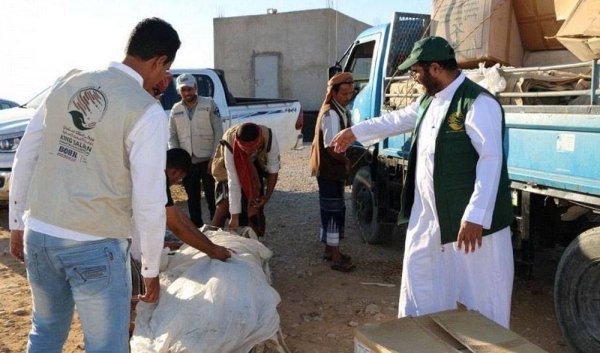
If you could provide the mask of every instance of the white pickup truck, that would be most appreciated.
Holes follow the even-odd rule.
[[[287,99],[245,98],[234,97],[228,90],[223,71],[211,69],[175,69],[171,71],[173,75],[173,81],[161,98],[161,102],[168,116],[172,105],[181,99],[175,88],[174,83],[177,76],[184,73],[189,73],[195,76],[198,84],[198,95],[209,96],[213,98],[219,110],[223,123],[224,132],[232,126],[246,122],[251,122],[269,127],[277,138],[280,149],[291,149],[302,145],[302,135],[300,131],[303,125],[303,112],[299,101]],[[6,203],[8,199],[11,170],[15,153],[25,129],[35,110],[43,102],[48,90],[39,94],[29,102],[21,106],[0,111],[0,203]]]

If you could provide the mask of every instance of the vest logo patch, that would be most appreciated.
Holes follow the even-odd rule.
[[[76,161],[78,156],[77,152],[73,150],[63,146],[59,146],[58,154],[57,155],[71,161]]]
[[[448,121],[448,125],[452,131],[453,132],[458,132],[465,131],[464,120],[465,118],[463,114],[459,112],[454,112],[449,116]]]
[[[86,130],[93,129],[103,118],[107,109],[107,100],[104,94],[97,89],[91,87],[87,87],[78,91],[70,100],[68,106],[69,114],[71,115],[74,125],[80,130]]]
[[[83,163],[87,163],[87,157],[91,154],[95,140],[93,137],[81,131],[65,125],[63,125],[63,129],[60,135],[58,143],[59,147],[58,148],[57,155],[73,162],[78,161]]]

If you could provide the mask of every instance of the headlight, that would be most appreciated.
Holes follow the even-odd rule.
[[[17,149],[19,145],[20,141],[23,136],[23,132],[19,132],[21,133],[17,133],[0,136],[0,153],[3,152],[15,152]]]

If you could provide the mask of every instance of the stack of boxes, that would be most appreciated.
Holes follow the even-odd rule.
[[[497,63],[509,66],[521,66],[523,54],[523,48],[513,6],[511,0],[434,0],[432,8],[431,35],[443,37],[448,40],[455,50],[459,66],[466,69],[477,68],[479,62],[485,62],[487,67]]]
[[[505,66],[524,67],[523,59],[528,53],[538,51],[563,50],[565,58],[575,56],[578,60],[586,61],[600,58],[600,1],[594,0],[433,0],[431,30],[431,34],[444,37],[455,47],[459,66],[466,69],[477,68],[479,62],[485,62],[487,68],[497,63]],[[559,57],[562,55],[552,55],[548,57]],[[545,63],[550,66],[555,63]]]

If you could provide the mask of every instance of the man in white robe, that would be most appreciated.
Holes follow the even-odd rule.
[[[512,219],[506,162],[503,152],[503,138],[504,116],[500,104],[485,90],[479,91],[457,68],[454,51],[445,39],[438,37],[428,37],[416,43],[408,59],[399,66],[400,71],[408,69],[415,80],[424,86],[426,94],[405,108],[355,125],[338,133],[330,144],[338,152],[342,152],[356,140],[368,146],[387,136],[413,131],[413,143],[408,170],[413,170],[410,187],[403,191],[403,199],[407,197],[412,200],[401,213],[409,217],[404,257],[398,316],[417,316],[456,308],[456,303],[460,302],[508,328],[510,320],[511,297],[514,271],[510,226]],[[451,183],[463,184],[463,178],[440,177],[434,160],[443,165],[446,174],[465,173],[462,163],[472,163],[473,179],[470,190],[463,202],[467,206],[457,210]],[[472,147],[473,162],[448,157],[459,156],[464,147],[456,148],[448,137],[463,134]],[[440,200],[442,184],[445,188],[444,201],[448,199],[449,203],[435,202]],[[469,108],[464,115],[458,110],[454,113],[457,106]],[[445,147],[444,155],[436,157],[436,148],[439,155]],[[458,217],[450,217],[458,212]]]

